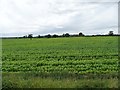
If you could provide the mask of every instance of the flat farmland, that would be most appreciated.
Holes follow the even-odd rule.
[[[63,87],[70,88],[87,87],[117,87],[118,65],[118,37],[116,36],[104,36],[100,37],[96,36],[98,37],[79,37],[57,38],[48,38],[18,39],[3,39],[2,42],[2,60],[3,82],[3,86],[4,88],[9,87],[28,87],[32,86],[31,87],[58,88],[65,88]],[[28,82],[29,79],[30,85],[25,85],[24,83],[20,83],[20,81],[23,82]],[[33,87],[31,83],[35,83],[33,85]],[[95,83],[99,83],[96,86]],[[8,78],[9,80],[11,82],[8,82]],[[99,82],[97,81],[101,81],[101,83]],[[92,85],[90,84],[93,83]],[[111,85],[113,82],[112,86]]]

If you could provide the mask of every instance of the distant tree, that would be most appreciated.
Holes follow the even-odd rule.
[[[64,34],[60,37],[65,37],[65,34]]]
[[[41,38],[41,36],[39,35],[36,37]]]
[[[55,38],[59,36],[58,35],[55,34],[51,37]]]
[[[108,35],[112,36],[114,34],[113,31],[109,31]]]
[[[32,39],[33,38],[33,34],[28,34],[28,38]]]
[[[65,37],[69,37],[70,36],[69,33],[64,34]]]
[[[81,32],[80,31],[79,36],[83,36],[85,35]]]
[[[23,37],[23,38],[27,38],[27,35],[26,35],[24,36]]]
[[[44,37],[51,38],[51,35],[49,34]]]

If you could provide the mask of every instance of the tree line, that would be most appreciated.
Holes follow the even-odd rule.
[[[49,34],[42,36],[41,35],[33,36],[33,34],[24,35],[23,37],[1,37],[5,39],[8,38],[28,38],[32,39],[33,38],[51,38],[64,37],[85,37],[83,36],[87,37],[98,36],[120,36],[120,34],[114,34],[113,31],[109,31],[109,33],[105,35],[99,35],[101,34],[97,35],[86,35],[81,32],[77,34],[72,34],[66,33],[61,35],[53,34],[54,35]]]
[[[29,34],[22,37],[25,38],[51,38],[64,37],[77,37],[88,36],[86,35],[85,35],[81,32],[77,34],[72,34],[72,35],[68,33],[66,33],[61,35],[53,34],[55,35],[50,35],[50,34],[42,36],[40,35],[33,37],[33,34]],[[113,31],[109,31],[109,33],[105,35],[99,35],[101,34],[97,35],[90,35],[93,36],[118,36],[118,35],[113,33]]]
[[[40,35],[33,37],[33,34],[29,34],[22,37],[25,38],[51,38],[64,37],[73,37],[86,36],[84,34],[80,32],[79,34],[74,34],[72,35],[68,33],[62,34],[64,35],[56,35],[58,34],[50,35],[50,34],[42,36]]]

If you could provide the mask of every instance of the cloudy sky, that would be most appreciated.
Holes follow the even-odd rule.
[[[111,30],[115,32],[113,33],[118,33],[118,28],[117,30],[118,24],[118,0],[73,0],[0,0],[0,34],[2,34],[2,36],[22,36],[27,34],[32,33],[35,35],[39,35],[54,34],[61,34],[66,33],[75,34],[81,32],[83,32],[85,34],[106,34]]]

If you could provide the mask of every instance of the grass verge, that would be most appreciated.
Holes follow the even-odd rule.
[[[3,76],[3,82],[2,87],[5,88],[118,88],[118,79],[116,78],[103,79],[97,78],[91,79],[93,78],[88,79],[84,78],[78,79],[70,77],[67,78],[57,79],[50,77],[46,77],[34,76],[30,74],[18,73],[5,73],[4,71]]]

